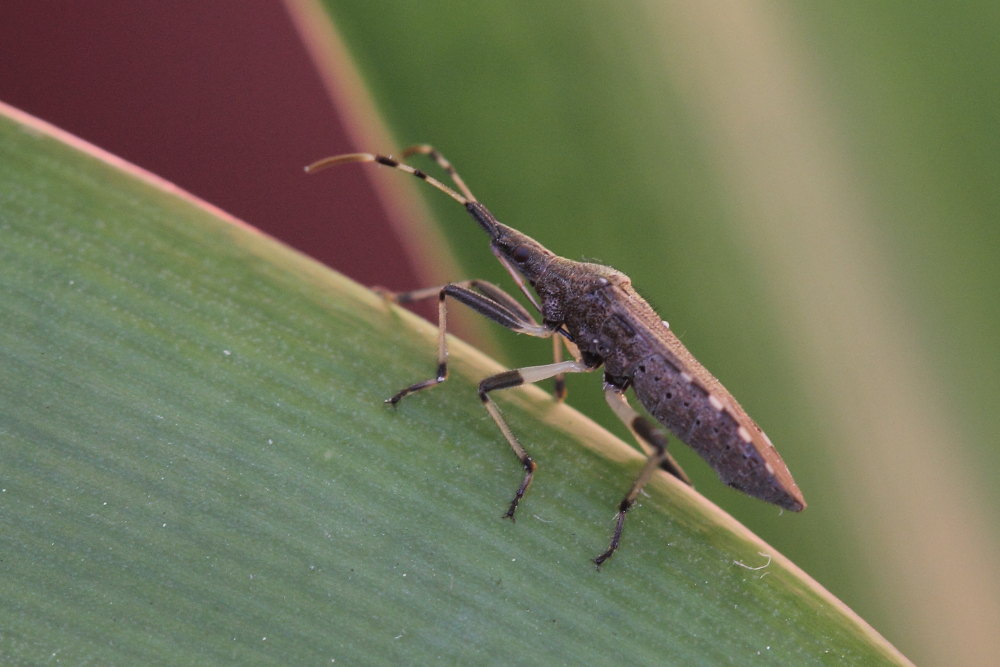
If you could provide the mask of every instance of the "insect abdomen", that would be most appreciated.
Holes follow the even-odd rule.
[[[716,470],[723,482],[750,495],[795,511],[803,509],[804,503],[783,461],[757,426],[728,395],[714,395],[690,375],[662,355],[651,355],[634,366],[632,376],[635,393],[650,413],[681,440],[690,446]]]

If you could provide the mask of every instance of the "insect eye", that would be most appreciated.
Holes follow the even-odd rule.
[[[531,253],[530,249],[527,246],[519,245],[511,253],[511,258],[516,262],[520,264],[524,264],[530,259]]]

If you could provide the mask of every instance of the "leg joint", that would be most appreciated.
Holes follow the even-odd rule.
[[[497,374],[486,378],[481,381],[479,387],[479,393],[481,400],[485,401],[487,393],[494,390],[518,386],[524,383],[524,378],[519,370],[514,369]]]
[[[665,449],[663,435],[651,425],[649,421],[641,416],[637,415],[631,422],[631,427],[638,436],[640,438],[649,444],[655,450],[657,455],[663,453]]]

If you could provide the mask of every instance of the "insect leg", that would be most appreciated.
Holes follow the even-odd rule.
[[[665,451],[667,446],[667,439],[663,432],[651,424],[649,420],[641,415],[629,405],[622,389],[612,383],[606,383],[605,388],[606,399],[618,417],[629,429],[646,454],[650,456],[656,454],[657,448],[662,446],[664,453],[660,468],[689,485],[693,485],[689,478],[677,462]]]
[[[536,323],[533,317],[517,300],[497,286],[484,281],[469,281],[473,287],[485,295],[517,312],[523,316],[525,322]],[[558,363],[562,361],[562,348],[564,345],[574,359],[580,360],[580,355],[575,345],[563,335],[552,336],[553,344],[553,363]],[[559,402],[564,401],[567,394],[563,372],[554,376],[554,397]],[[556,329],[557,332],[565,331]]]
[[[537,323],[529,312],[515,299],[501,288],[486,281],[473,279],[449,284],[456,287],[474,290],[480,293],[488,299],[496,302],[510,311],[524,322],[537,326]],[[447,286],[438,286],[411,291],[395,293],[379,288],[380,293],[393,302],[401,304],[411,303],[438,295]]]
[[[560,373],[553,377],[554,387],[554,396],[558,402],[564,401],[567,393],[564,374]],[[562,361],[562,338],[557,336],[553,336],[553,363],[558,363]]]
[[[385,402],[395,405],[407,395],[439,384],[447,379],[447,316],[446,297],[451,297],[468,306],[492,320],[516,332],[539,337],[553,336],[554,330],[537,323],[527,311],[512,297],[490,283],[474,280],[397,294],[386,293],[387,298],[399,303],[407,303],[437,295],[439,320],[438,335],[438,365],[436,376],[403,388]]]
[[[557,363],[562,360],[562,348],[564,347],[575,360],[581,360],[581,355],[575,343],[565,336],[553,336],[554,347],[553,354],[554,362]],[[567,394],[567,388],[565,384],[565,378],[564,374],[559,374],[554,377],[554,398],[559,402],[565,401]]]
[[[495,403],[489,395],[491,391],[508,388],[541,381],[568,372],[587,372],[594,369],[577,359],[550,364],[510,370],[488,377],[481,381],[479,388],[479,395],[484,406],[517,456],[525,470],[525,475],[504,517],[513,520],[518,504],[530,485],[537,465],[522,446],[505,421]]]
[[[472,280],[460,285],[467,285],[522,316],[524,322],[537,326],[537,323],[531,314],[515,299],[505,291],[489,282],[478,280]],[[553,363],[562,361],[562,348],[564,345],[574,359],[580,360],[580,355],[575,345],[563,335],[558,336],[552,336],[553,344]],[[565,385],[564,374],[560,373],[554,376],[554,395],[557,401],[562,402],[567,394]]]
[[[625,517],[629,509],[633,506],[638,495],[657,469],[662,468],[690,485],[689,480],[681,468],[666,451],[667,441],[665,435],[629,405],[625,397],[623,388],[605,380],[605,397],[610,406],[622,422],[626,424],[647,454],[647,460],[626,495],[619,504],[614,532],[608,548],[593,560],[598,567],[616,551],[620,543]]]

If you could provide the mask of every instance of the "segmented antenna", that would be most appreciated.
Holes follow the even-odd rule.
[[[447,159],[430,145],[422,144],[406,148],[401,153],[401,160],[382,155],[370,153],[356,153],[336,155],[319,160],[306,167],[305,171],[310,174],[334,165],[355,162],[372,162],[406,172],[420,179],[444,193],[464,206],[472,202],[478,201]],[[428,174],[401,161],[414,154],[426,155],[444,170],[460,192],[453,189],[444,183]]]

